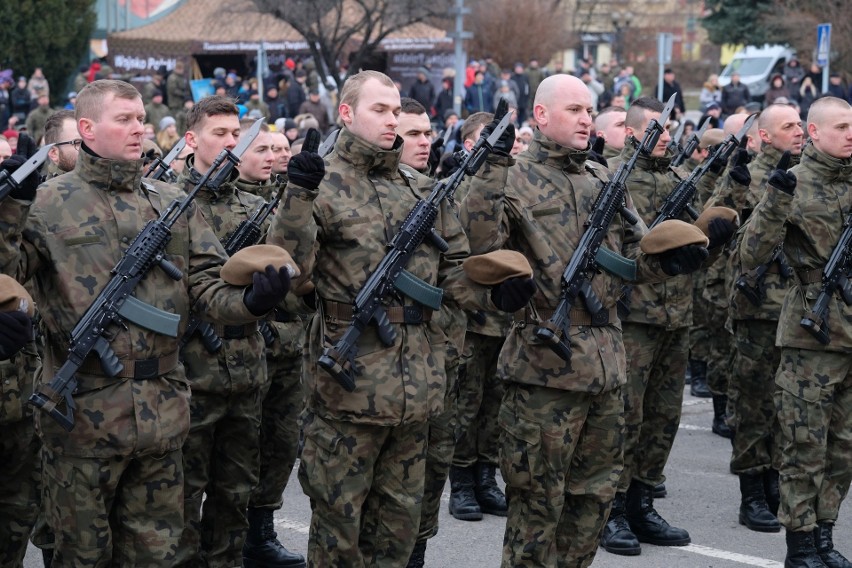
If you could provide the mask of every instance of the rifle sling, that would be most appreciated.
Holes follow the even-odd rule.
[[[433,311],[431,309],[422,307],[417,305],[409,305],[405,306],[394,306],[384,307],[390,323],[415,325],[431,321]],[[353,319],[353,307],[351,304],[343,303],[327,300],[323,300],[323,311],[326,320],[332,323],[347,324]]]
[[[176,351],[163,357],[141,360],[133,360],[129,359],[120,361],[124,369],[113,378],[127,378],[140,380],[151,379],[164,375],[172,371],[177,367],[179,354]],[[87,357],[83,364],[79,369],[79,373],[100,376],[105,376],[101,364],[100,360],[94,352],[91,356]]]

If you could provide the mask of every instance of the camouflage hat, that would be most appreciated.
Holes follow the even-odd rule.
[[[658,254],[684,246],[696,244],[707,247],[710,241],[702,231],[695,226],[680,220],[673,219],[664,221],[649,231],[640,241],[640,249],[647,254]]]
[[[4,312],[19,311],[26,313],[32,318],[35,311],[35,305],[33,299],[25,288],[13,278],[4,274],[0,274],[0,311]]]
[[[278,268],[287,266],[291,277],[295,277],[300,274],[295,262],[287,251],[279,246],[271,245],[252,245],[237,252],[226,261],[221,270],[221,276],[224,281],[235,286],[242,286],[251,285],[254,272],[263,272],[268,265]]]
[[[533,273],[528,260],[524,255],[518,252],[509,250],[500,250],[480,255],[472,256],[464,260],[462,265],[465,272],[472,281],[489,286],[498,284],[510,278],[517,277],[531,278]]]
[[[700,140],[699,147],[703,149],[706,148],[717,145],[725,139],[724,130],[717,128],[711,128],[704,132]]]
[[[726,207],[713,206],[706,209],[701,213],[694,223],[705,235],[709,235],[709,224],[712,219],[717,218],[723,218],[733,223],[738,226],[739,224],[737,211]]]

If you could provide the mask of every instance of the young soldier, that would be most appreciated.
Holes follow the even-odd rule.
[[[183,524],[183,457],[181,449],[189,427],[189,386],[177,355],[178,341],[127,321],[111,330],[109,345],[124,369],[117,377],[106,377],[97,355],[87,358],[77,374],[73,431],[67,432],[46,414],[36,413],[42,441],[45,511],[56,538],[53,565],[59,567],[89,565],[173,565]],[[0,259],[5,273],[17,273],[19,281],[34,280],[34,298],[41,308],[46,346],[40,381],[44,385],[64,362],[72,329],[110,278],[110,271],[148,220],[154,219],[183,193],[164,184],[141,183],[144,110],[139,92],[131,85],[117,80],[94,80],[79,93],[76,110],[77,124],[83,144],[74,172],[49,180],[36,195],[35,184],[24,186],[0,204],[4,221]],[[223,324],[247,324],[268,311],[283,295],[289,285],[286,271],[256,277],[259,286],[248,289],[228,285],[218,277],[225,253],[194,205],[174,225],[165,257],[182,271],[182,279],[174,280],[158,267],[151,270],[133,293],[138,300],[185,317],[194,301],[206,306],[209,317]]]

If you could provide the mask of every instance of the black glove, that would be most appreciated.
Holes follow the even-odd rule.
[[[507,127],[500,137],[499,137],[492,150],[496,154],[505,156],[509,156],[514,145],[516,137],[514,125],[511,122]],[[495,118],[492,122],[485,126],[481,132],[481,136],[489,137],[499,123],[499,120]]]
[[[797,179],[794,173],[788,171],[791,160],[791,155],[789,151],[785,151],[778,163],[776,167],[768,178],[768,183],[779,190],[792,196],[797,185]]]
[[[325,175],[325,167],[323,159],[320,155],[314,152],[300,152],[291,158],[288,164],[287,172],[289,181],[296,185],[309,190],[314,190],[318,187]]]
[[[736,231],[736,225],[730,221],[721,217],[717,217],[710,220],[708,224],[709,242],[708,249],[714,249],[725,244],[729,241]]]
[[[510,313],[517,311],[524,307],[534,295],[536,291],[536,286],[533,278],[515,277],[506,280],[492,288],[491,297],[494,304],[502,311]]]
[[[664,272],[671,276],[691,273],[698,269],[709,255],[708,249],[699,245],[686,245],[659,254],[661,267]]]
[[[602,153],[605,146],[605,140],[602,136],[598,136],[594,144],[587,154],[587,160],[596,162],[608,168],[608,162]]]
[[[727,165],[727,161],[717,157],[709,167],[709,171],[717,175],[721,174],[725,169]]]
[[[33,328],[31,318],[25,313],[18,311],[0,312],[0,360],[6,360],[10,358],[33,339]]]
[[[36,141],[25,132],[21,132],[19,135],[18,142],[16,149],[16,154],[22,155],[26,159],[28,159],[34,155],[35,155],[38,150]]]
[[[737,149],[734,155],[732,166],[729,173],[730,177],[736,182],[742,185],[748,186],[751,182],[751,176],[747,166],[751,160],[747,150],[741,147]]]
[[[290,268],[285,266],[277,270],[271,265],[267,265],[264,272],[254,272],[251,284],[244,296],[244,303],[250,312],[257,316],[265,314],[283,300],[290,288]]]
[[[441,159],[444,143],[443,137],[438,137],[430,144],[430,152],[427,164],[429,176],[434,176]]]
[[[37,169],[18,184],[9,179],[8,181],[12,186],[9,196],[13,198],[28,201],[32,201],[35,197],[40,180]],[[28,158],[20,154],[15,154],[0,163],[0,169],[4,170],[10,175],[27,161]]]

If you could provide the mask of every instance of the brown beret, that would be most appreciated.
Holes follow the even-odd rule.
[[[717,128],[712,128],[705,131],[700,140],[699,147],[703,149],[719,144],[723,141],[725,137],[724,130]]]
[[[490,286],[498,284],[510,278],[517,277],[532,278],[532,269],[526,257],[519,252],[508,250],[499,250],[493,252],[469,257],[462,262],[463,269],[470,279],[477,283]]]
[[[290,269],[290,277],[297,277],[300,273],[296,264],[288,252],[283,247],[263,244],[250,246],[240,250],[228,259],[221,269],[221,277],[227,283],[238,286],[245,286],[252,283],[252,277],[255,272],[263,272],[268,264],[278,269],[287,265]]]
[[[4,274],[0,274],[0,311],[4,312],[19,311],[27,313],[32,318],[35,311],[35,305],[33,299],[25,288],[13,278]]]
[[[699,216],[694,223],[704,234],[709,236],[709,224],[712,219],[717,218],[723,218],[733,223],[738,226],[739,224],[737,211],[726,207],[714,206],[705,209]]]
[[[315,290],[315,284],[310,280],[305,280],[305,281],[293,287],[291,291],[294,295],[299,297],[307,295],[311,293]]]
[[[647,254],[657,254],[687,245],[696,244],[707,247],[710,241],[702,231],[693,225],[680,220],[673,219],[664,221],[649,231],[640,241],[640,249]]]

